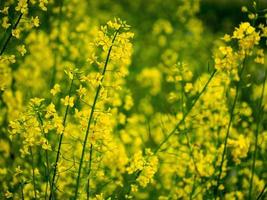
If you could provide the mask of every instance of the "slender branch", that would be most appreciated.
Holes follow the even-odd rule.
[[[2,47],[0,52],[0,56],[3,54],[7,47],[7,46],[10,41],[12,37],[12,31],[11,31],[8,36],[5,42],[4,43],[3,47]],[[17,20],[11,30],[15,30],[17,27],[23,15],[23,13],[20,13],[20,14]],[[29,0],[27,0],[27,5],[29,2]]]
[[[49,182],[46,183],[45,198],[46,199],[47,199],[48,185],[49,184],[51,190],[50,174],[50,165],[48,155],[48,151],[46,148],[45,152],[46,162],[45,172],[47,181]],[[38,110],[36,113],[39,125],[40,128],[42,133],[45,137],[47,140],[47,137],[44,131],[43,126],[43,121],[39,112]]]
[[[179,131],[179,126],[183,123],[184,123],[187,117],[190,113],[193,108],[196,104],[197,102],[203,94],[207,88],[209,84],[215,75],[217,71],[216,69],[215,69],[210,76],[208,80],[200,92],[196,97],[194,101],[191,106],[190,106],[188,110],[184,115],[181,121],[177,123],[173,130],[171,131],[154,151],[154,154],[157,154],[161,148],[170,138],[178,129]],[[135,176],[134,179],[135,180],[139,177],[142,171],[143,170],[138,170],[140,171],[137,171]],[[128,195],[130,192],[130,187],[127,192]]]
[[[111,46],[110,45],[109,50],[106,59],[103,71],[102,72],[102,77],[99,84],[97,89],[96,92],[92,106],[90,114],[86,131],[85,136],[83,143],[82,153],[81,155],[78,172],[76,183],[74,199],[76,200],[78,196],[78,192],[79,188],[81,171],[84,157],[85,153],[86,146],[89,133],[90,129],[90,126],[93,119],[93,116],[97,100],[102,86],[102,84],[104,77],[108,64],[113,45],[117,36],[118,32],[119,32],[120,28],[115,32],[115,34],[113,38]]]
[[[195,158],[193,152],[193,150],[190,140],[187,129],[185,121],[184,120],[183,124],[185,128],[186,132],[185,130],[186,141],[187,139],[187,144],[190,154],[191,158],[193,162],[196,173],[200,176],[198,177],[201,177],[201,175],[198,169]],[[184,84],[181,84],[181,95],[182,103],[181,101],[182,107],[182,111],[184,114],[184,108],[183,103],[184,105],[183,98],[184,95],[183,94],[185,93],[184,88]]]
[[[267,186],[267,185],[266,183],[264,187],[258,196],[256,200],[260,200],[261,198],[261,196],[262,198],[264,194]]]
[[[37,199],[36,184],[35,176],[34,165],[34,161],[32,149],[30,146],[31,161],[32,163],[32,176],[33,180],[34,192],[35,199]]]
[[[24,193],[23,189],[24,183],[20,183],[21,191],[21,199],[24,200]]]
[[[90,177],[92,166],[92,161],[93,149],[93,145],[92,143],[90,147],[90,151],[89,166],[88,174],[87,187],[87,200],[89,200],[90,196]]]
[[[49,199],[50,200],[52,199],[54,194],[52,193],[54,193],[55,179],[57,172],[57,168],[59,160],[61,148],[64,134],[66,122],[69,109],[69,105],[67,105],[64,116],[62,124],[63,124],[63,130],[60,136],[58,147],[56,158],[55,164],[53,172],[51,188],[50,192]],[[68,96],[70,96],[74,81],[74,77],[71,81],[70,87],[68,92]]]
[[[187,133],[187,131],[185,132],[187,143],[187,147],[188,145],[190,155],[193,162],[196,173],[198,174],[200,178],[202,177],[198,169],[196,162],[196,160],[193,153],[193,149],[191,144],[190,139]]]
[[[240,80],[237,82],[236,87],[236,92],[232,106],[230,112],[230,119],[227,126],[227,130],[226,135],[224,141],[223,151],[222,155],[222,159],[220,163],[219,170],[219,174],[217,178],[217,182],[214,190],[214,194],[215,200],[217,199],[218,193],[218,189],[220,184],[222,172],[223,165],[225,158],[227,147],[228,140],[230,133],[230,131],[232,123],[234,116],[234,112],[236,105],[239,93],[241,81],[241,79],[245,66],[245,58],[242,63],[241,69],[239,75]]]
[[[260,126],[260,125],[262,118],[262,113],[263,109],[262,106],[264,94],[265,89],[266,77],[266,73],[265,71],[265,75],[262,89],[261,94],[260,100],[258,106],[258,110],[257,123],[256,128],[255,141],[255,145],[253,155],[253,162],[251,168],[251,176],[250,181],[249,194],[249,198],[247,199],[251,200],[252,199],[252,195],[253,181],[255,170],[255,166],[257,154],[258,144],[258,137]]]
[[[154,154],[156,154],[161,148],[170,138],[171,136],[175,134],[176,130],[178,130],[180,125],[185,122],[185,120],[190,113],[193,108],[206,89],[209,84],[213,78],[217,71],[218,70],[214,70],[212,74],[210,76],[208,80],[203,88],[199,94],[198,94],[193,103],[189,108],[187,112],[183,115],[183,117],[181,121],[177,123],[173,130],[169,133],[156,149],[155,148]]]
[[[59,57],[59,50],[58,48],[55,52],[54,57],[54,62],[51,72],[52,70],[51,74],[50,87],[51,89],[54,85],[56,80],[57,68]],[[57,16],[58,20],[58,22],[57,29],[60,30],[60,27],[63,16],[62,7],[63,9],[64,0],[60,0],[59,3],[60,4],[59,7],[59,12]],[[60,39],[58,34],[55,41],[59,44],[58,45],[60,44]]]
[[[193,195],[195,190],[196,184],[196,174],[194,177],[194,180],[191,193],[190,194],[190,200],[194,199],[193,198]]]

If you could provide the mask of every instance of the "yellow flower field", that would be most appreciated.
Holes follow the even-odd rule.
[[[252,1],[226,0],[217,1],[205,0],[94,0],[0,0],[0,199],[89,200],[116,200],[129,199],[174,200],[178,199],[195,200],[262,200],[267,198],[267,89],[266,74],[267,2],[263,0]]]

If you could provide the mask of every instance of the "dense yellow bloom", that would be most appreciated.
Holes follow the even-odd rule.
[[[252,10],[243,6],[242,10],[256,23],[243,22],[231,32],[219,39],[198,16],[201,5],[199,0],[166,1],[166,5],[159,0],[145,6],[143,1],[129,1],[126,6],[117,2],[101,1],[70,0],[66,2],[42,0],[5,0],[0,10],[3,41],[0,47],[4,50],[0,58],[0,175],[3,198],[22,198],[22,191],[25,199],[44,199],[53,193],[59,199],[75,199],[73,195],[76,189],[77,199],[208,199],[218,197],[225,199],[246,199],[250,190],[254,198],[263,190],[265,183],[265,163],[263,159],[266,155],[267,141],[264,112],[267,111],[267,94],[262,90],[265,68],[264,64],[267,32],[266,24],[263,19],[259,25],[257,20],[264,18],[264,9],[257,13],[258,8],[255,4]],[[112,19],[114,15],[128,16],[133,28],[119,18]],[[254,158],[255,144],[258,144],[254,173],[251,166]],[[139,7],[146,18],[139,18],[136,14]],[[5,39],[10,37],[5,50]],[[210,63],[210,51],[214,53]],[[106,24],[101,25],[104,20],[108,20]],[[45,15],[42,11],[49,11]],[[262,99],[262,106],[258,105]]]
[[[231,152],[234,160],[236,163],[240,163],[241,162],[240,159],[245,158],[247,155],[249,148],[249,139],[244,137],[245,136],[241,135],[235,140],[236,139],[230,139],[228,144],[232,150]]]

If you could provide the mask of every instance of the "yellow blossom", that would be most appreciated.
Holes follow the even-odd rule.
[[[55,84],[54,86],[50,91],[50,93],[54,96],[61,91],[60,85],[59,84]]]
[[[22,56],[24,56],[25,55],[27,51],[25,47],[25,45],[20,45],[22,46],[18,46],[17,49]]]
[[[68,106],[73,107],[74,105],[74,97],[71,97],[67,96],[63,99],[61,99],[62,103],[66,106]]]

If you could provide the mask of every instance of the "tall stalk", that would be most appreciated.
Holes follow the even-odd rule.
[[[34,190],[34,195],[36,200],[37,199],[36,184],[35,174],[34,167],[34,159],[32,149],[32,147],[30,147],[30,151],[32,166],[32,178]]]
[[[199,99],[205,91],[207,87],[213,78],[217,71],[218,70],[214,70],[212,74],[210,76],[208,80],[204,86],[201,91],[196,97],[194,101],[187,111],[183,116],[182,120],[179,122],[178,122],[174,128],[160,144],[154,151],[154,154],[156,154],[161,148],[170,138],[179,128],[179,126],[185,122],[185,120],[190,113],[193,108]]]
[[[50,187],[51,190],[50,174],[50,165],[48,155],[48,151],[46,148],[45,153],[46,161],[46,165],[45,170],[46,178],[48,182],[46,182],[45,196],[45,200],[47,199],[48,187],[48,183]],[[46,136],[46,135],[43,128],[43,121],[39,112],[39,111],[36,112],[39,125],[40,128],[43,135]],[[48,138],[46,137],[45,137],[46,139]]]
[[[262,106],[264,94],[265,89],[266,77],[266,73],[265,71],[265,75],[262,89],[261,94],[260,100],[258,106],[257,121],[255,137],[255,143],[253,155],[253,160],[251,168],[250,186],[249,189],[249,198],[247,199],[251,200],[252,199],[252,195],[253,181],[255,170],[255,166],[257,154],[258,144],[258,137],[259,133],[260,125],[262,118],[262,114],[263,109]]]
[[[258,195],[256,200],[258,200],[262,199],[262,197],[266,196],[264,194],[267,187],[267,185],[266,183],[263,189],[262,189],[259,195]]]
[[[50,89],[51,88],[54,86],[56,79],[57,68],[59,57],[59,50],[58,48],[55,52],[54,57],[54,62],[51,72]],[[58,20],[58,22],[57,29],[60,30],[60,27],[63,16],[62,7],[63,9],[64,0],[59,0],[59,12],[57,16]],[[58,45],[60,44],[60,39],[58,34],[55,41],[59,44]]]
[[[115,33],[110,47],[109,48],[102,73],[102,76],[99,84],[97,88],[93,103],[90,114],[86,131],[84,141],[83,139],[83,144],[81,157],[80,159],[78,173],[76,182],[74,199],[76,200],[78,196],[79,187],[80,183],[80,179],[81,171],[83,163],[85,152],[87,141],[90,130],[91,122],[92,122],[96,104],[102,85],[103,79],[104,81],[104,76],[106,72],[112,49],[113,46],[118,33],[120,29],[120,27]]]
[[[21,195],[21,199],[24,200],[24,190],[23,192],[24,183],[20,183]]]
[[[216,69],[215,69],[210,76],[208,80],[200,92],[196,97],[194,101],[187,111],[183,116],[182,120],[177,123],[172,131],[169,132],[169,133],[156,149],[154,150],[154,154],[157,154],[164,144],[169,140],[172,135],[174,135],[177,130],[180,130],[179,126],[184,123],[187,117],[190,113],[193,108],[196,104],[207,88],[209,84],[214,77],[217,71]],[[142,171],[143,170],[138,170],[134,178],[134,181],[139,177]],[[130,187],[127,192],[128,195],[130,192]],[[198,169],[196,168],[195,168],[196,170]],[[190,138],[186,138],[188,139]],[[190,140],[186,140],[188,141]]]
[[[214,190],[214,194],[215,200],[217,199],[218,194],[218,190],[221,180],[222,170],[225,158],[227,147],[228,140],[230,133],[230,131],[234,116],[234,113],[238,97],[240,89],[241,80],[243,72],[244,72],[245,66],[245,57],[241,65],[241,69],[239,73],[239,78],[240,78],[236,85],[236,91],[234,99],[230,112],[230,119],[227,126],[226,137],[225,135],[223,150],[221,163],[220,161],[219,172],[219,174],[217,178],[216,185]]]
[[[57,171],[57,168],[59,160],[61,148],[64,134],[66,122],[69,109],[69,107],[71,106],[67,105],[64,116],[62,124],[63,126],[63,130],[60,136],[58,147],[56,158],[55,164],[53,172],[51,187],[49,198],[49,200],[51,200],[53,197],[54,193],[55,179]],[[71,81],[70,88],[69,86],[68,96],[70,97],[74,81],[74,76]]]
[[[90,177],[92,166],[92,162],[93,148],[93,144],[91,144],[90,147],[90,153],[89,157],[90,155],[89,162],[88,176],[87,185],[87,200],[89,200],[90,196]]]
[[[3,45],[0,51],[0,56],[3,54],[6,49],[8,44],[10,41],[12,37],[12,30],[15,30],[17,27],[21,19],[22,19],[23,13],[20,13],[18,18],[12,28],[6,40],[5,40]],[[29,2],[29,0],[27,0],[26,4],[30,3]]]
[[[10,32],[7,38],[4,42],[2,48],[1,46],[0,55],[1,57],[5,51],[6,50],[9,43],[12,37],[12,30],[15,30],[19,24],[21,19],[22,19],[23,15],[23,13],[20,13],[18,18],[10,31]],[[7,114],[8,112],[6,111],[4,118],[2,122],[1,126],[5,126],[8,122],[7,121],[7,116],[8,118]],[[3,103],[3,107],[6,108],[7,106],[7,105],[4,101],[2,97],[2,92],[0,92],[0,101],[4,102]],[[29,2],[29,0],[27,0],[27,5]]]

